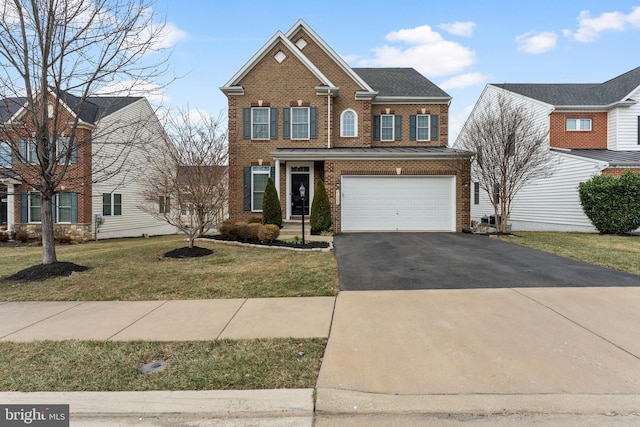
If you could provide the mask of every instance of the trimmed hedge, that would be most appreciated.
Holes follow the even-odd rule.
[[[273,224],[282,227],[282,212],[279,199],[277,193],[273,180],[269,177],[266,186],[263,199],[262,208],[263,211],[262,216],[262,224]]]
[[[605,234],[625,234],[640,227],[640,174],[627,171],[618,178],[607,175],[595,176],[588,181],[579,184],[579,192],[581,204],[586,215],[599,232]]]
[[[311,208],[310,217],[311,232],[314,234],[319,234],[330,229],[331,225],[331,208],[329,198],[322,180],[318,179],[315,185],[315,190]]]
[[[244,221],[239,221],[231,219],[228,219],[219,224],[218,228],[222,238],[226,240],[235,240],[247,242],[258,241],[262,241],[266,243],[271,243],[279,237],[280,229],[277,225],[271,224],[248,223]]]

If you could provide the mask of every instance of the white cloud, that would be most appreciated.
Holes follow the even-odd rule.
[[[603,32],[612,31],[625,31],[640,28],[640,6],[632,7],[632,11],[628,14],[617,11],[603,13],[595,17],[592,16],[590,11],[586,10],[581,12],[578,17],[578,28],[575,32],[567,29],[563,30],[563,34],[568,37],[580,42],[592,42],[598,39]]]
[[[411,29],[403,29],[387,34],[386,40],[390,42],[397,42],[400,46],[385,45],[373,49],[374,57],[361,59],[356,61],[357,66],[400,67],[412,67],[423,74],[432,77],[454,74],[475,63],[475,52],[468,48],[458,43],[446,40],[437,32],[433,31],[429,24]]]
[[[151,102],[157,104],[164,104],[169,102],[171,98],[164,93],[164,88],[154,83],[143,81],[123,81],[104,86],[96,92],[96,95],[101,96],[139,96],[146,97]]]
[[[453,89],[459,89],[468,87],[483,83],[487,78],[487,76],[478,72],[468,73],[456,76],[446,80],[438,85],[444,90]]]
[[[468,22],[461,22],[447,23],[439,25],[438,27],[446,31],[451,34],[464,37],[471,37],[475,28],[476,24],[473,22],[466,21]]]
[[[516,37],[516,40],[518,44],[518,50],[526,53],[535,54],[542,54],[555,48],[557,43],[557,34],[554,32],[545,32],[537,33],[535,30]]]

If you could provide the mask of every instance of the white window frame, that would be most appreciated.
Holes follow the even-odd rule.
[[[382,114],[380,117],[380,141],[395,141],[395,115],[393,114]],[[388,129],[390,127],[388,126],[383,126],[383,124],[384,118],[388,118],[390,117],[391,119],[391,127],[390,125],[391,133],[391,138],[385,138],[384,135],[384,129]]]
[[[254,196],[256,192],[254,188],[254,175],[267,175],[267,181],[270,176],[270,172],[271,170],[270,166],[252,166],[251,169],[251,212],[262,212],[262,206],[255,206],[255,200]],[[262,190],[263,198],[265,189]]]
[[[28,223],[41,223],[42,213],[42,201],[39,192],[29,192],[27,197],[28,203]],[[33,197],[37,197],[40,201],[39,210],[40,208],[40,219],[36,221],[37,220],[32,220],[32,199]]]
[[[290,121],[290,127],[291,125],[290,132],[291,140],[310,140],[310,107],[291,107],[290,116],[291,114]],[[302,137],[296,137],[294,133],[294,126],[301,126],[306,125],[306,135]],[[295,122],[295,116],[296,116],[295,112],[300,110],[301,112],[302,110],[306,111],[306,122]]]
[[[431,115],[427,114],[420,114],[416,115],[416,140],[419,141],[430,141],[431,139],[430,131],[431,127]],[[426,126],[420,126],[419,124],[420,118],[425,118],[426,116],[427,122]],[[420,137],[420,130],[426,128],[426,139]]]
[[[340,122],[340,137],[358,137],[358,116],[355,110],[350,109],[346,109],[341,113]],[[344,121],[347,114],[353,114],[353,134],[347,134],[347,129]]]
[[[566,130],[571,132],[576,131],[592,131],[592,119],[590,118],[567,118],[566,121],[565,126]],[[575,129],[569,129],[569,122],[571,121],[575,121]],[[588,123],[588,128],[587,128],[582,124],[583,122]]]
[[[122,204],[123,206],[122,200],[123,198],[121,193],[103,193],[102,196],[103,197],[102,202],[102,215],[105,216],[122,216]],[[109,195],[110,201],[110,212],[105,214],[104,209],[104,197],[105,195]],[[120,209],[120,213],[115,214],[115,196],[120,196],[120,204],[119,202]]]
[[[270,107],[251,107],[251,140],[270,140],[270,120],[271,122],[270,113]],[[257,123],[254,119],[254,111],[267,111],[266,118],[266,123],[261,123],[263,122]],[[255,132],[255,126],[266,126],[266,137],[256,135],[258,134]]]
[[[170,212],[170,196],[166,195],[159,195],[159,208],[158,210],[159,214],[169,214]]]
[[[0,168],[13,168],[13,153],[9,141],[2,140],[0,143]]]
[[[71,223],[72,214],[72,210],[73,208],[71,204],[71,198],[69,199],[69,205],[63,206],[61,204],[60,199],[61,201],[60,196],[63,194],[68,194],[70,198],[71,196],[71,193],[66,192],[62,192],[55,195],[56,199],[55,205],[56,209],[56,223],[60,223],[69,224]],[[60,217],[61,208],[64,209],[68,209],[69,215],[69,221],[60,221],[61,215]]]

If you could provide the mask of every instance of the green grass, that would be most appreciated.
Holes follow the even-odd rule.
[[[0,343],[0,390],[29,392],[36,391],[135,391],[158,390],[218,390],[286,388],[314,388],[317,378],[326,343],[324,339],[262,339],[258,340],[191,342],[181,343],[68,341],[57,342],[45,341],[29,343]],[[165,360],[167,365],[164,371],[151,374],[142,374],[139,370],[141,365],[159,359]]]
[[[515,236],[502,238],[510,242],[562,256],[633,274],[640,275],[640,237],[633,236],[604,235],[592,233],[527,232],[514,232]]]
[[[66,261],[90,267],[88,271],[67,277],[51,279],[43,282],[16,283],[0,282],[0,301],[75,300],[149,300],[274,297],[311,296],[334,296],[338,289],[337,265],[333,252],[298,252],[284,250],[231,246],[220,243],[198,241],[196,245],[213,249],[214,253],[206,257],[186,259],[172,259],[161,256],[166,252],[187,245],[182,236],[165,236],[163,237],[108,240],[75,245],[58,246],[57,251],[59,261]],[[18,248],[2,247],[0,251],[0,277],[6,277],[28,267],[41,263],[41,247],[22,247]]]

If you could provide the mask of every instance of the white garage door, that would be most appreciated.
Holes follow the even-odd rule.
[[[342,176],[342,231],[455,231],[455,189],[453,176]]]

